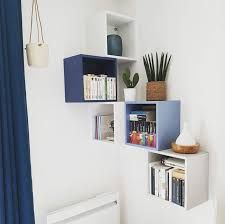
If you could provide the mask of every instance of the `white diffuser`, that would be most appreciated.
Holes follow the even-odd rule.
[[[175,142],[172,143],[172,147],[173,151],[177,153],[188,154],[193,154],[198,152],[200,147],[200,146],[196,141],[192,135],[188,127],[188,125],[185,121],[183,128],[183,129]]]

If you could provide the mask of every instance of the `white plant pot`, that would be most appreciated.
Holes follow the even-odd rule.
[[[34,67],[40,67],[38,68],[46,67],[48,66],[49,56],[49,54],[48,45],[44,43],[30,43],[26,45],[26,49],[28,65]]]
[[[136,101],[136,88],[125,88],[124,91],[124,95],[125,101]]]

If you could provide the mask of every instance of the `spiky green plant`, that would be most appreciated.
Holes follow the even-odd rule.
[[[160,61],[159,60],[158,54],[157,51],[155,55],[155,61],[152,53],[147,55],[143,56],[143,61],[147,77],[148,81],[148,82],[155,81],[165,81],[167,77],[167,74],[171,59],[172,55],[168,56],[168,53],[164,54],[164,53],[161,54]]]
[[[123,80],[127,88],[133,88],[138,84],[139,80],[139,74],[137,73],[134,74],[132,80],[131,77],[130,69],[128,68],[126,68],[122,75]]]

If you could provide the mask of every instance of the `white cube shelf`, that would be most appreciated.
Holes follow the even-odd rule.
[[[92,54],[102,56],[106,56],[116,58],[118,61],[118,63],[128,63],[136,61],[136,26],[135,19],[128,16],[108,11],[105,11],[91,17],[88,22],[87,35],[87,50],[88,54]],[[107,35],[116,33],[121,36],[123,43],[123,55],[121,56],[108,55],[107,42]],[[118,29],[118,32],[114,31],[114,27]]]
[[[197,206],[207,201],[208,199],[208,171],[209,167],[208,160],[209,160],[207,152],[201,151],[199,153],[195,154],[179,154],[175,153],[170,149],[168,150],[159,151],[149,150],[149,163],[153,162],[158,161],[164,156],[168,157],[181,159],[184,160],[185,166],[185,204],[184,209],[188,210]],[[153,195],[149,192],[152,197],[158,197],[154,195]],[[182,208],[184,207],[179,206]],[[149,182],[150,184],[150,179]]]

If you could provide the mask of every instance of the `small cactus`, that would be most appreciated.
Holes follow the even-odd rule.
[[[123,72],[122,77],[125,84],[127,88],[132,88],[136,87],[137,83],[138,85],[139,79],[139,74],[137,73],[134,74],[133,79],[131,79],[131,76],[129,68],[125,68],[127,69]]]

